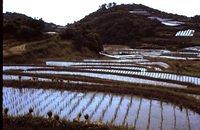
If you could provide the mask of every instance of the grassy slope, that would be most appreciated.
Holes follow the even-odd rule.
[[[14,40],[4,40],[5,43],[3,49],[3,61],[5,64],[10,63],[12,64],[17,63],[41,63],[45,60],[49,60],[53,59],[60,60],[78,60],[83,59],[87,57],[88,58],[97,57],[97,59],[99,55],[93,51],[89,50],[90,49],[85,48],[81,51],[78,51],[74,46],[72,42],[73,41],[65,40],[47,39],[45,40],[37,41],[26,43],[28,42],[21,42]]]

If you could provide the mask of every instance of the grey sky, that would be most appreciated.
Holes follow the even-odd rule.
[[[125,3],[132,3],[143,4],[151,7],[157,9],[167,12],[172,13],[189,16],[200,15],[200,0],[3,0],[3,12],[9,11],[10,12],[16,12],[25,14],[32,17],[42,18],[44,20],[48,22],[52,22],[61,25],[66,25],[67,23],[71,23],[79,20],[90,13],[91,13],[98,9],[100,5],[104,3],[115,2],[118,4]]]

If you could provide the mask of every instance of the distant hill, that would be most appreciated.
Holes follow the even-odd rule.
[[[167,48],[172,48],[173,45],[175,49],[187,46],[190,41],[191,43],[191,39],[178,39],[174,37],[177,31],[182,30],[188,29],[192,29],[196,30],[198,34],[199,28],[200,27],[198,22],[199,18],[197,15],[196,18],[188,18],[188,17],[175,14],[172,14],[160,11],[140,4],[126,4],[118,5],[111,3],[107,5],[106,4],[102,5],[98,10],[90,14],[79,21],[74,23],[67,26],[69,28],[84,28],[92,31],[98,34],[102,40],[103,44],[120,44],[127,45],[134,48],[147,48],[151,47],[160,48],[166,47]],[[199,35],[194,36],[198,37]]]
[[[58,26],[52,23],[49,23],[45,22],[41,19],[37,19],[35,18],[29,17],[23,14],[17,13],[5,12],[7,13],[3,13],[3,25],[4,35],[5,39],[7,36],[8,38],[11,37],[21,40],[34,39],[39,39],[43,37],[43,32],[54,31],[55,31],[57,27]]]
[[[72,29],[64,30],[64,26],[59,26],[52,23],[47,23],[41,19],[35,19],[22,14],[16,13],[10,13],[8,12],[3,14],[3,63],[34,63],[41,62],[47,59],[60,59],[64,60],[69,59],[80,59],[86,57],[97,57],[99,52],[102,47],[101,41],[98,35],[90,31],[79,29]]]

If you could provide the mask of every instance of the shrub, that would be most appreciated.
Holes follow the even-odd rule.
[[[59,117],[56,113],[56,115],[54,115],[54,119],[57,121],[59,121]]]
[[[48,117],[51,118],[52,116],[52,112],[50,111],[48,112],[47,113]]]
[[[4,109],[4,113],[7,117],[9,109],[7,108]]]

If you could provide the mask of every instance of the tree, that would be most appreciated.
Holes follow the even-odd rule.
[[[200,31],[200,15],[195,15],[195,16],[191,18],[193,19],[191,19],[193,24],[192,25],[192,26],[195,30]]]
[[[41,33],[43,31],[45,24],[43,20],[41,19],[38,20],[34,19],[31,19],[27,20],[27,27],[28,25],[31,29],[32,28],[39,33]]]
[[[21,14],[11,13],[6,13],[4,18],[3,25],[3,30],[5,35],[10,37],[11,36],[20,40],[26,40],[34,38],[38,38],[43,35],[43,31],[45,26],[45,22],[41,19],[38,20],[36,19],[31,18]]]
[[[28,39],[33,37],[37,35],[37,33],[34,29],[27,26],[24,26],[24,25],[19,28],[21,29],[18,29],[16,34],[16,38],[23,39]]]
[[[47,114],[50,119],[52,116],[52,112],[50,111],[48,111]]]
[[[10,22],[3,24],[3,29],[4,33],[6,33],[15,34],[20,27],[19,25],[18,25],[14,22]]]
[[[74,45],[77,50],[82,51],[82,48],[89,48],[90,50],[98,52],[102,50],[102,44],[100,36],[96,33],[92,31],[89,28],[88,30],[88,26],[78,26],[80,27],[72,28],[68,28],[62,33],[61,34],[61,38],[64,39],[73,40]]]
[[[192,17],[193,22],[198,23],[200,23],[200,15],[194,15],[196,16]]]
[[[106,6],[109,8],[113,7],[112,6],[112,3],[110,3]]]
[[[54,119],[57,121],[59,121],[59,117],[60,118],[57,114],[55,116],[54,114]]]
[[[5,108],[4,111],[4,115],[7,116],[8,114],[9,109],[7,108]]]
[[[100,9],[105,10],[107,5],[106,4],[102,4],[100,7]]]
[[[116,5],[116,3],[114,2],[112,4],[114,8]]]

